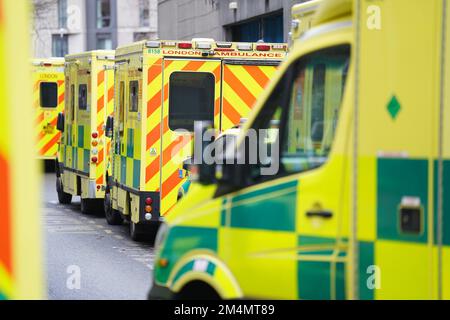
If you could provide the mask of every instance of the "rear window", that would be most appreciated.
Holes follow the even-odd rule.
[[[82,110],[87,110],[87,85],[83,84],[81,85],[79,85],[79,95],[78,99],[79,109]]]
[[[209,73],[193,72],[173,72],[170,78],[169,97],[169,128],[172,130],[183,129],[189,131],[193,131],[194,127],[194,121],[203,121],[208,120],[212,122],[214,118],[214,94],[215,82],[213,74]]]
[[[46,108],[56,108],[58,103],[58,91],[57,84],[52,82],[41,82],[40,85],[40,103],[41,107]]]
[[[139,82],[137,81],[131,81],[129,85],[130,98],[129,107],[129,111],[132,112],[136,112],[138,111],[139,93]]]

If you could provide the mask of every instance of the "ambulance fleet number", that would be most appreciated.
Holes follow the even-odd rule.
[[[275,310],[274,305],[257,305],[219,305],[217,312],[218,315],[270,315],[274,314]]]

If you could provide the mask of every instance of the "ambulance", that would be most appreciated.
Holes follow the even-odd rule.
[[[69,204],[74,196],[81,195],[81,212],[86,213],[103,213],[103,202],[106,186],[107,158],[110,148],[110,140],[105,138],[105,129],[107,117],[113,114],[114,106],[114,51],[105,51],[101,50],[69,55],[65,59],[66,95],[66,102],[64,114],[59,115],[57,125],[62,134],[58,156],[56,173],[57,179],[56,186],[59,202],[63,204]]]
[[[0,1],[0,99],[1,103],[0,112],[0,300],[9,299],[17,300],[22,299],[45,299],[45,292],[42,268],[41,228],[40,197],[39,164],[35,156],[35,134],[34,129],[35,111],[32,105],[32,80],[29,56],[29,28],[28,13],[30,8],[28,1]]]
[[[276,71],[279,64],[286,55],[287,45],[283,43],[244,43],[220,42],[209,39],[194,39],[190,41],[143,41],[116,49],[115,80],[115,92],[116,106],[114,117],[110,119],[107,131],[112,138],[112,175],[108,175],[108,186],[105,198],[105,214],[109,224],[121,224],[125,218],[130,221],[130,232],[133,239],[138,239],[148,230],[158,225],[161,217],[167,214],[185,192],[188,184],[185,164],[191,156],[193,124],[195,120],[210,120],[218,131],[224,131],[235,126],[249,114],[257,98]]]
[[[323,0],[311,0],[306,2],[294,5],[291,11],[292,20],[291,25],[291,30],[289,34],[289,45],[292,46],[296,40],[297,40],[308,30],[312,27],[313,23],[313,19],[316,11],[322,1]]]
[[[150,298],[191,298],[358,299],[450,299],[450,9],[447,0],[415,1],[413,6],[408,0],[323,0],[313,19],[313,27],[297,40],[277,75],[257,102],[253,113],[240,132],[236,146],[249,150],[245,139],[250,132],[268,129],[274,121],[279,121],[278,139],[257,141],[272,151],[268,162],[218,165],[212,166],[219,177],[209,174],[210,165],[204,164],[198,166],[199,179],[161,225],[155,244],[157,254]],[[262,174],[267,166],[279,164],[275,175]]]
[[[37,145],[37,158],[45,160],[51,160],[53,163],[56,156],[61,133],[56,128],[58,114],[64,111],[64,93],[65,89],[64,78],[64,58],[50,58],[48,59],[34,59],[32,62],[33,98],[34,107],[36,111],[35,121],[36,127]]]

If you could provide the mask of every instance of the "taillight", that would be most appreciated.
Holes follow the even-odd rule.
[[[95,139],[99,138],[98,137],[98,133],[97,132],[93,132],[92,134],[92,138]]]
[[[270,45],[262,44],[257,44],[256,46],[256,50],[259,51],[270,51]]]
[[[92,163],[97,163],[98,162],[98,158],[95,156],[91,158]]]
[[[188,42],[182,42],[178,43],[178,48],[183,49],[191,49],[192,47],[192,43]]]
[[[146,198],[145,202],[147,205],[151,205],[153,203],[153,199],[149,197],[147,198]]]

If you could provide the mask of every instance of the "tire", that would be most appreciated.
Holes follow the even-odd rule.
[[[62,204],[66,205],[71,203],[72,199],[72,195],[64,192],[63,188],[62,181],[61,177],[57,177],[56,182],[56,188],[58,196],[59,203]]]
[[[91,215],[92,214],[103,214],[104,211],[103,206],[103,200],[101,199],[83,199],[82,197],[81,202],[81,211],[83,214],[87,214]]]
[[[140,242],[144,240],[144,232],[141,230],[143,229],[141,225],[137,224],[130,220],[130,236],[133,241]]]
[[[119,225],[123,224],[123,219],[119,211],[112,208],[111,198],[110,193],[106,193],[105,195],[104,204],[104,208],[105,216],[106,220],[109,225]]]

